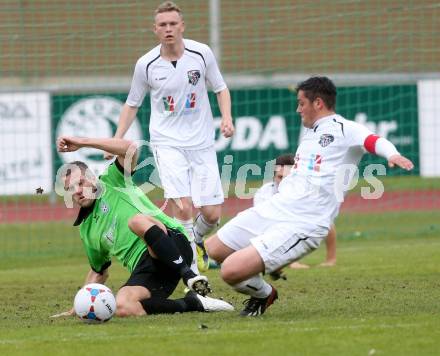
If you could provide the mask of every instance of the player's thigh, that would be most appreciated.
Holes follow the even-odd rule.
[[[326,236],[328,232],[327,228],[321,227],[314,225],[298,225],[287,223],[279,223],[272,226],[262,234],[256,237],[251,239],[251,243],[259,253],[264,263],[266,273],[270,273],[284,266],[300,259],[315,250]]]
[[[210,237],[206,240],[204,244],[206,249],[209,256],[209,257],[213,259],[219,263],[221,263],[230,255],[235,252],[235,250],[229,247],[222,242],[219,238],[217,234],[214,234],[214,235]]]
[[[233,250],[236,251],[249,246],[251,239],[262,234],[272,225],[277,222],[263,217],[254,211],[254,209],[247,209],[239,214],[224,225],[217,231],[217,236],[221,242]]]
[[[191,165],[190,179],[191,181],[191,195],[194,205],[198,207],[212,205],[218,205],[224,203],[224,196],[219,171],[216,153],[213,146],[208,148],[200,150],[186,150],[185,152],[187,159]]]
[[[190,174],[190,165],[183,151],[179,148],[164,146],[154,146],[152,149],[164,193],[165,198],[175,198],[188,197],[191,195]]]
[[[165,232],[167,231],[165,225],[158,220],[150,216],[143,214],[137,214],[133,216],[128,220],[128,225],[131,231],[135,233],[137,236],[141,236],[153,226],[157,226],[163,230]]]

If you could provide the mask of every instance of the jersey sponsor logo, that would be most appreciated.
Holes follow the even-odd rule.
[[[201,76],[201,74],[199,70],[191,70],[187,72],[189,83],[193,85],[194,86],[197,84]]]
[[[317,154],[311,154],[310,157],[308,167],[309,170],[312,170],[318,172],[320,171],[320,167],[322,163],[322,156]]]
[[[195,108],[196,104],[196,94],[194,93],[189,93],[191,94],[187,94],[186,102],[185,103],[185,107],[186,109]]]
[[[170,112],[174,112],[175,110],[175,102],[173,97],[171,96],[167,96],[162,98],[164,105],[164,107],[165,111]]]
[[[334,136],[330,134],[322,134],[320,138],[319,143],[322,147],[325,147],[332,143],[334,140]]]

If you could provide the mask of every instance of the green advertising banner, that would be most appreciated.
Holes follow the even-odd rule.
[[[346,117],[366,126],[372,131],[382,137],[386,138],[395,144],[400,153],[406,156],[414,162],[415,168],[412,172],[408,172],[401,170],[387,170],[387,175],[419,174],[419,140],[418,117],[417,85],[392,85],[386,86],[344,87],[338,89],[337,104],[337,112]],[[385,160],[371,155],[365,155],[362,161],[361,171],[366,164],[375,163],[386,163]]]
[[[280,154],[288,152],[295,152],[301,131],[300,117],[296,112],[296,94],[288,89],[271,88],[231,90],[236,131],[232,138],[226,139],[219,134],[219,111],[214,95],[210,95],[216,126],[216,147],[221,174],[230,174],[233,182],[238,173],[247,175],[248,179],[263,179],[266,169],[266,178],[272,174],[271,161]],[[392,141],[401,153],[413,160],[418,174],[418,128],[417,87],[413,85],[394,85],[390,86],[338,87],[337,112],[343,116],[365,125],[377,134]],[[52,100],[54,138],[61,134],[84,136],[112,136],[115,131],[120,110],[126,97],[126,93],[116,94],[97,93],[93,95],[53,95]],[[137,123],[128,134],[130,138],[148,140],[149,100],[148,96],[139,111]],[[158,177],[151,177],[154,162],[148,149],[144,147],[140,158],[147,161],[146,166],[136,177],[138,181],[153,180],[155,184],[159,184]],[[80,155],[64,156],[65,161],[80,159],[94,163],[98,172],[105,163],[101,154],[92,149]],[[366,163],[386,163],[383,159],[366,154],[360,169],[361,174]],[[58,153],[54,152],[55,162],[54,172],[63,162]],[[392,170],[386,173],[393,174]]]

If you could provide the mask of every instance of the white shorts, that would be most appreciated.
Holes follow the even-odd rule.
[[[286,220],[277,220],[263,217],[251,208],[240,213],[218,230],[217,234],[220,240],[227,246],[237,251],[246,247],[252,244],[256,249],[265,264],[265,272],[270,273],[290,263],[298,260],[316,249],[328,233],[328,228],[308,223],[293,222]]]
[[[220,178],[216,153],[213,146],[205,149],[197,150],[187,150],[179,148],[166,146],[154,146],[152,149],[161,181],[165,194],[165,198],[174,198],[191,197],[195,207],[222,204],[224,200],[224,196]]]

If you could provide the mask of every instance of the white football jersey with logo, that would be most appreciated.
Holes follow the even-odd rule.
[[[274,182],[270,182],[263,185],[256,191],[254,196],[253,199],[253,205],[255,206],[260,204],[266,201],[272,197],[272,196],[278,192],[278,188],[276,184]]]
[[[136,64],[130,91],[126,102],[129,106],[136,107],[140,106],[147,92],[150,93],[151,112],[149,125],[150,141],[153,145],[171,146],[189,149],[202,149],[213,145],[215,132],[212,114],[207,91],[209,86],[216,94],[227,87],[220,72],[215,58],[211,50],[207,45],[191,40],[184,39],[185,51],[174,67],[172,62],[163,59],[160,55],[161,44],[154,48],[138,60]]]
[[[348,169],[341,173],[341,166],[350,165],[357,167],[363,155],[366,151],[364,147],[365,139],[373,133],[365,127],[355,122],[345,119],[339,115],[335,114],[323,118],[317,121],[313,128],[306,130],[296,152],[295,163],[290,174],[281,181],[277,193],[270,200],[254,208],[261,215],[276,219],[302,224],[312,223],[320,226],[329,227],[337,215],[344,194],[340,189],[340,185],[335,185],[337,174],[344,180],[351,180],[352,176],[348,176]]]

